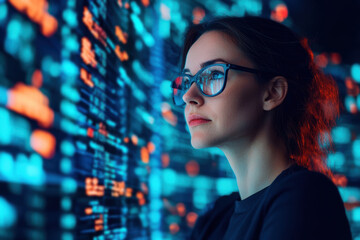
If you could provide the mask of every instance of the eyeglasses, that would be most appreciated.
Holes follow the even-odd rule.
[[[175,105],[180,106],[184,105],[183,97],[190,87],[195,82],[198,88],[203,95],[209,97],[213,97],[219,95],[224,89],[226,85],[228,69],[232,69],[246,72],[255,73],[260,73],[260,71],[258,70],[236,65],[227,63],[217,63],[215,64],[209,65],[201,69],[193,76],[188,74],[182,73],[173,81],[171,86],[173,90],[173,100]]]

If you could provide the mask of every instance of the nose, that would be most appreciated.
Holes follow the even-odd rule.
[[[197,83],[192,83],[192,84],[188,90],[183,96],[183,101],[187,104],[198,105],[202,105],[204,102],[204,97],[201,93],[196,84]]]

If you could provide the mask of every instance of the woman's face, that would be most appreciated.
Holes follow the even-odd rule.
[[[196,84],[192,84],[190,88],[183,97],[186,104],[185,111],[185,116],[191,135],[191,143],[194,148],[200,148],[216,146],[220,148],[227,145],[246,138],[251,138],[256,130],[263,114],[263,91],[261,85],[257,82],[254,74],[231,69],[228,72],[226,87],[222,93],[214,97],[209,97],[202,95]],[[203,63],[216,59],[222,59],[215,62],[217,63],[230,63],[254,69],[254,65],[226,34],[218,31],[210,31],[205,33],[192,45],[187,54],[184,69],[187,69],[189,74],[194,75],[200,70]]]

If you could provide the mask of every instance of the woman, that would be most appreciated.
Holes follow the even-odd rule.
[[[338,114],[338,93],[334,81],[325,77],[314,64],[311,52],[304,41],[302,41],[288,28],[276,22],[256,17],[225,17],[190,27],[185,38],[181,66],[182,72],[172,83],[174,101],[176,105],[185,105],[185,116],[191,135],[191,143],[194,148],[217,147],[223,151],[235,174],[239,191],[227,196],[220,197],[210,209],[198,219],[191,235],[192,239],[351,239],[350,229],[341,197],[336,187],[328,177],[331,173],[323,162],[326,153],[319,145],[319,135],[330,131]]]

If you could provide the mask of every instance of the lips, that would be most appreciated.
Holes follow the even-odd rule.
[[[203,116],[196,114],[191,114],[190,116],[189,114],[187,121],[188,119],[188,123],[189,127],[190,127],[201,125],[209,122],[212,121]]]

